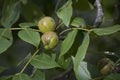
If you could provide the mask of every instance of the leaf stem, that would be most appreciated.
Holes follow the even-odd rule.
[[[87,29],[83,28],[70,28],[66,29],[59,34],[60,35],[61,35],[66,32],[73,29],[73,30],[77,29],[78,30],[82,30],[86,31],[90,33],[92,30]]]
[[[10,30],[21,30],[26,28],[10,28]]]
[[[106,76],[102,76],[98,77],[90,80],[99,80],[104,78]]]
[[[23,73],[26,68],[29,64],[34,56],[38,53],[39,49],[38,48],[30,58],[23,68],[20,72],[21,73]]]
[[[58,26],[55,28],[58,29],[63,25],[63,22],[60,22]]]
[[[10,30],[23,30],[28,28],[10,28]],[[36,32],[40,32],[40,30],[34,29],[32,30],[35,30]]]

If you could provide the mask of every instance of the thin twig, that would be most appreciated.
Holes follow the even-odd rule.
[[[62,35],[64,33],[73,29],[73,30],[77,29],[78,30],[82,30],[86,31],[90,33],[92,30],[87,29],[83,28],[70,28],[66,29],[59,34],[60,35]]]
[[[29,64],[34,56],[38,53],[39,49],[38,48],[30,58],[26,64],[20,72],[20,73],[24,73],[23,72]]]
[[[66,32],[72,30],[71,28],[67,29],[66,29],[59,34],[60,35],[61,35]]]
[[[55,28],[58,29],[63,25],[63,24],[61,21],[60,24]]]
[[[10,30],[24,30],[28,28],[26,28],[10,28]],[[31,29],[37,32],[40,32],[40,30],[36,29]]]
[[[101,77],[97,77],[93,79],[90,80],[100,80],[104,78],[105,77],[107,76],[99,76]]]
[[[99,27],[102,22],[103,16],[104,15],[101,3],[101,0],[96,0],[94,4],[96,9],[97,9],[97,15],[94,23],[94,27]]]
[[[10,28],[10,30],[21,30],[25,28],[23,28]]]

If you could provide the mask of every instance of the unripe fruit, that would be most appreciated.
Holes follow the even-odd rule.
[[[104,75],[106,75],[110,73],[114,70],[114,62],[108,58],[104,58],[100,60],[98,64],[98,66],[100,70],[100,72]]]
[[[48,50],[48,49],[52,49],[53,48],[57,45],[58,41],[58,37],[56,33],[51,31],[49,32],[47,32],[43,34],[41,38],[43,43],[44,48]]]
[[[103,75],[107,75],[107,74],[111,73],[114,68],[113,65],[112,65],[109,63],[103,67],[100,71]]]
[[[49,17],[43,17],[38,23],[38,27],[41,32],[44,33],[50,31],[54,31],[55,27],[55,22],[53,18]]]

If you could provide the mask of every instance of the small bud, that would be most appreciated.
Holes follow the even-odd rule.
[[[100,60],[98,64],[98,66],[100,70],[100,72],[104,75],[106,75],[110,73],[114,70],[114,62],[108,58],[104,58]]]
[[[100,71],[103,75],[106,75],[112,72],[114,69],[113,65],[112,65],[109,63],[103,67]]]
[[[56,33],[51,31],[49,32],[47,32],[43,34],[41,38],[43,43],[44,48],[48,50],[48,49],[52,49],[53,48],[57,45],[58,41],[58,37]]]
[[[41,32],[43,33],[51,31],[54,31],[55,27],[55,22],[53,18],[49,17],[43,17],[38,23],[38,27]]]

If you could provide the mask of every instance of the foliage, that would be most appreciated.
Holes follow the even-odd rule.
[[[52,0],[50,3],[49,0],[0,0],[0,38],[0,66],[0,80],[118,80],[120,77],[119,72],[120,74],[120,67],[119,69],[120,59],[119,51],[120,37],[119,38],[120,31],[120,23],[119,19],[120,11],[115,11],[119,8],[113,6],[118,4],[119,0],[110,1],[108,0],[104,0],[100,3],[102,3],[102,8],[104,11],[104,15],[99,17],[103,18],[99,23],[99,27],[94,26],[94,20],[99,18],[95,16],[99,13],[93,3],[98,0]],[[52,17],[55,21],[56,27],[54,31],[57,35],[59,37],[59,41],[56,47],[48,50],[44,49],[44,45],[41,41],[41,36],[44,34],[39,30],[38,25],[39,20],[44,16],[48,16]],[[110,62],[113,62],[112,69],[109,73],[105,74],[105,75],[100,72],[102,68],[111,63],[105,62],[100,63],[101,58],[109,58]],[[13,66],[15,67],[12,71],[12,73],[8,70]],[[3,56],[7,56],[9,57],[8,61],[3,61],[8,58]],[[110,12],[111,8],[113,8],[114,12]],[[119,15],[113,15],[117,13]],[[20,41],[20,44],[16,43]],[[27,54],[21,54],[25,52]],[[101,65],[102,66],[98,66],[98,64]]]

